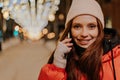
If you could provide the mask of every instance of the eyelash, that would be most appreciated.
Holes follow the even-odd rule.
[[[98,26],[95,25],[91,25],[87,26],[91,29],[93,29]]]
[[[80,25],[75,25],[72,27],[76,29],[80,28]]]
[[[90,24],[86,27],[88,27],[88,29],[92,30],[96,28],[98,26],[94,24]],[[77,24],[72,26],[74,27],[73,28],[77,30],[79,30],[81,27],[81,25]]]

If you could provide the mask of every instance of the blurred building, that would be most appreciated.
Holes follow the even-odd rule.
[[[120,34],[120,21],[119,23],[120,19],[120,14],[119,16],[120,12],[120,0],[102,0],[100,3],[102,7],[104,13],[105,19],[105,21],[106,27],[110,27],[110,24],[112,28],[116,29],[119,34]],[[108,24],[108,25],[107,26],[107,24]]]
[[[55,20],[48,23],[48,25],[44,28],[47,28],[48,31],[47,32],[43,37],[44,38],[47,40],[52,39],[58,39],[59,35],[59,34],[64,28],[64,26],[66,18],[67,13],[71,4],[72,0],[59,0],[61,1],[59,6],[59,10],[57,11],[55,16]],[[120,17],[120,0],[97,0],[100,4],[102,8],[104,14],[105,20],[105,27],[112,28],[116,29],[119,34],[120,34],[120,21],[119,23]],[[9,19],[11,20],[4,20],[2,16],[2,13],[0,13],[0,30],[2,30],[4,39],[6,39],[12,37],[13,37],[13,34],[14,26],[17,24],[13,21],[15,20]]]
[[[105,19],[105,27],[109,28],[113,28],[117,30],[120,35],[120,21],[119,23],[120,19],[120,14],[119,16],[120,12],[120,0],[95,0],[99,2],[102,8]],[[66,7],[66,13],[67,15],[67,11],[68,11],[71,4],[72,0],[66,0],[66,5],[67,3]],[[63,8],[63,13],[65,9],[65,8]]]
[[[120,12],[120,0],[95,0],[99,2],[102,8],[105,19],[105,27],[108,28],[114,28],[118,33],[120,36],[120,21],[119,23],[120,19],[120,14],[119,16]],[[59,7],[59,12],[58,10],[56,17],[57,15],[57,26],[54,27],[58,28],[58,32],[62,31],[64,29],[64,25],[67,13],[69,9],[72,2],[72,0],[61,0],[61,3]],[[63,14],[65,18],[62,20],[59,19],[59,15],[62,14]]]

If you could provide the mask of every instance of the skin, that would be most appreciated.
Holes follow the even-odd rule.
[[[96,18],[90,15],[79,15],[81,16],[77,16],[77,17],[73,19],[71,30],[71,32],[72,38],[66,38],[62,41],[61,42],[65,45],[67,46],[69,51],[72,49],[73,43],[71,43],[69,42],[73,39],[76,43],[78,46],[85,48],[89,47],[96,39],[98,35],[98,28],[97,24],[98,26],[97,19]]]
[[[77,17],[73,19],[71,31],[72,37],[74,41],[75,41],[78,46],[85,48],[89,47],[96,39],[98,35],[98,28],[97,24],[98,26],[97,19],[96,18],[90,15],[79,15],[81,16],[77,16]]]

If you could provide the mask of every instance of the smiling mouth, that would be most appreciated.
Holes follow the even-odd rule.
[[[88,40],[89,39],[85,40],[78,40],[81,45],[87,45],[89,43],[90,39]]]

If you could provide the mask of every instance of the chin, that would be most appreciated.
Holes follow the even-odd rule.
[[[78,45],[83,48],[88,48],[90,46],[88,45]]]
[[[87,48],[88,48],[88,46],[82,46],[80,47]]]

